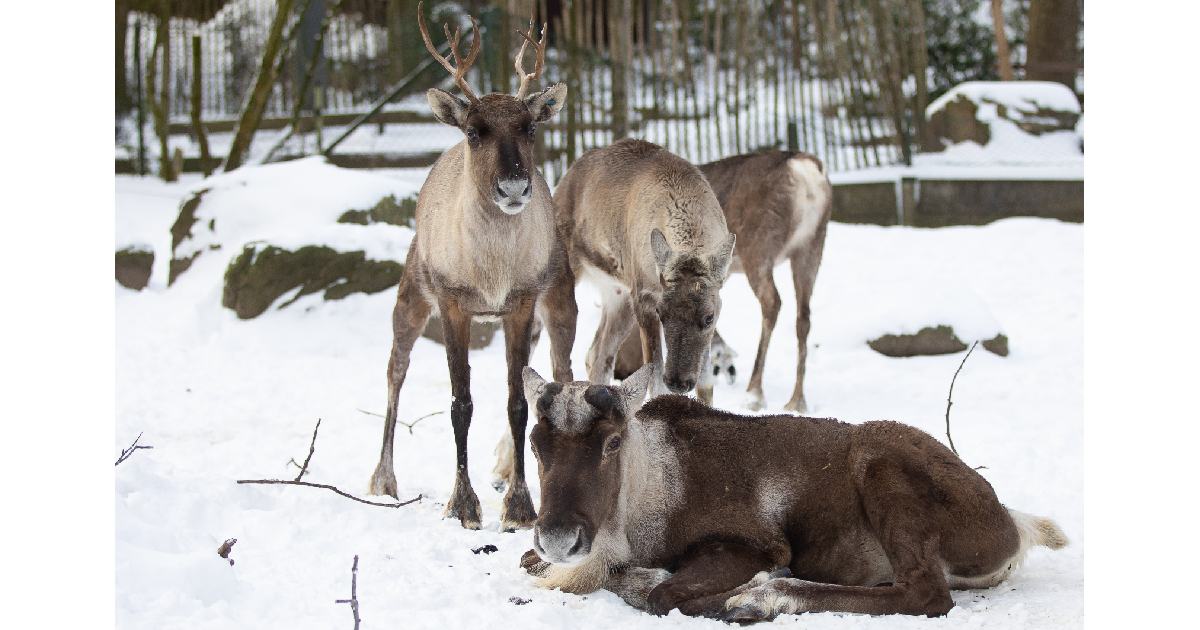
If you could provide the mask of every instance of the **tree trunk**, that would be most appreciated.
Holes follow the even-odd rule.
[[[936,140],[929,135],[925,117],[925,112],[928,102],[927,69],[928,65],[927,46],[925,24],[925,15],[922,0],[909,0],[909,7],[908,16],[911,26],[910,38],[913,43],[913,65],[915,84],[915,97],[913,118],[916,123],[917,136],[920,147],[924,150],[933,150]]]
[[[1032,0],[1029,10],[1026,64],[1026,79],[1059,82],[1075,92],[1075,78],[1081,64],[1078,43],[1081,20],[1082,2],[1078,0]]]
[[[224,171],[231,171],[241,166],[260,122],[276,78],[277,70],[276,59],[282,49],[284,28],[292,12],[295,0],[279,0],[276,13],[271,23],[255,85],[243,109],[235,135],[224,166]]]
[[[168,0],[160,0],[159,7],[156,40],[156,53],[159,46],[162,50],[161,74],[158,78],[159,99],[154,106],[155,125],[160,144],[159,175],[164,181],[171,182],[177,181],[177,177],[169,150],[170,81],[170,52],[169,29],[170,13]],[[149,92],[148,99],[154,102],[154,76],[155,70],[152,53],[152,62],[148,68],[148,82]]]
[[[1005,27],[1002,0],[991,0],[991,9],[997,53],[998,73],[1002,81],[1010,81],[1014,79],[1014,75]]]
[[[126,74],[126,41],[127,25],[129,13],[128,0],[116,0],[115,5],[115,105],[117,118],[131,112],[132,104]]]
[[[612,123],[613,141],[627,137],[629,130],[629,98],[628,90],[629,80],[628,73],[630,34],[630,18],[632,11],[632,0],[609,0],[608,5],[610,9],[608,17],[609,35],[609,51],[612,64]]]
[[[211,157],[206,133],[202,124],[202,100],[201,96],[202,88],[201,39],[199,35],[192,35],[192,75],[191,98],[191,116],[193,128],[199,147],[201,167],[205,177],[209,176],[212,172]]]

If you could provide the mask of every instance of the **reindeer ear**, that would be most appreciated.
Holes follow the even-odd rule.
[[[641,407],[654,374],[654,365],[648,362],[624,380],[620,387],[625,403],[627,414],[632,415]]]
[[[672,252],[663,234],[657,227],[651,230],[650,239],[651,248],[660,274],[665,273],[666,266],[672,254]]]
[[[567,94],[567,86],[563,83],[558,83],[546,89],[525,98],[526,105],[537,123],[541,123],[551,120],[563,107]]]
[[[443,90],[436,88],[430,88],[426,93],[428,102],[433,113],[440,122],[454,127],[461,128],[465,125],[467,116],[468,104],[457,97]]]
[[[727,237],[720,247],[717,253],[711,256],[710,261],[711,269],[718,271],[723,279],[727,274],[732,261],[732,256],[735,245],[736,237],[735,233],[729,233]]]
[[[536,404],[543,388],[548,383],[532,367],[526,366],[523,369],[523,376],[524,392],[527,404]]]

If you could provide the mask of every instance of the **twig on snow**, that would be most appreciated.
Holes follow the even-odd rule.
[[[334,602],[340,604],[345,603],[350,605],[353,614],[354,622],[354,629],[358,630],[360,626],[361,620],[359,614],[359,604],[357,598],[357,592],[356,588],[358,564],[359,558],[357,554],[354,557],[352,567],[352,576],[351,599],[339,599]]]
[[[418,501],[422,499],[423,495],[419,494],[415,497],[406,501],[394,503],[383,503],[366,500],[347,493],[332,485],[293,480],[263,479],[253,479],[249,480],[237,480],[236,484],[281,485],[290,485],[320,488],[329,490],[352,500],[369,505],[392,508],[398,508]]]
[[[322,420],[319,418],[314,428],[308,454],[302,464],[297,464],[294,459],[290,459],[289,463],[295,465],[301,469],[293,481],[300,481],[304,474],[308,473],[307,468],[315,450],[315,442],[317,438],[317,434]]]
[[[444,411],[435,411],[420,417],[410,423],[403,422],[397,419],[397,423],[406,427],[411,435],[413,434],[413,429],[418,423],[427,418],[445,413]],[[361,409],[356,409],[361,413],[372,416],[382,418],[387,418],[384,415]]]
[[[950,428],[950,412],[952,405],[952,398],[953,388],[959,373],[967,360],[979,342],[976,340],[967,352],[952,378],[949,390],[945,415],[946,433],[950,447],[956,456],[959,455],[952,439]]]
[[[139,445],[138,442],[143,434],[140,431],[138,435],[128,448],[122,450],[120,455],[113,466],[115,466],[120,464],[129,458],[136,450],[143,449],[153,449],[153,446],[145,445]]]
[[[217,553],[221,558],[229,560],[228,561],[231,567],[235,564],[235,560],[229,557],[232,550],[233,546],[237,541],[236,537],[224,541],[218,548]]]

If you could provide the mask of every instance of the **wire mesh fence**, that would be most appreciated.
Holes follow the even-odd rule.
[[[549,26],[549,49],[543,83],[562,81],[569,85],[568,103],[556,122],[543,129],[539,149],[548,177],[553,181],[583,152],[628,135],[656,142],[697,163],[769,147],[813,152],[834,172],[906,160],[920,136],[926,99],[920,0],[509,0],[426,3],[432,25],[447,21],[468,28],[467,13],[478,17],[484,50],[469,79],[481,92],[514,90],[517,83],[511,62],[521,40],[514,30],[527,27],[530,14]],[[237,118],[257,75],[269,25],[280,6],[291,5],[286,31],[293,38],[263,115],[284,119],[319,102],[322,115],[364,113],[428,56],[417,31],[416,0],[206,0],[208,11],[169,18],[164,54],[153,55],[161,13],[137,8],[128,14],[125,53],[127,75],[156,72],[170,83],[169,120],[177,127],[190,121],[193,84],[201,86],[200,117],[208,125]],[[421,98],[407,98],[447,77],[436,67],[426,81],[397,96],[388,108],[410,108],[417,117],[428,117]],[[304,109],[296,106],[311,56],[319,55]],[[193,38],[199,38],[200,81],[195,84]],[[323,30],[321,46],[312,45]]]

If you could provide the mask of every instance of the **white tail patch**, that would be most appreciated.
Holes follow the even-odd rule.
[[[1019,545],[1017,551],[1002,568],[990,574],[970,577],[947,575],[950,587],[956,589],[990,588],[997,585],[1007,578],[1024,560],[1029,550],[1035,546],[1042,546],[1055,550],[1065,547],[1070,542],[1056,523],[1050,519],[1027,514],[1010,508],[1008,511],[1018,532]]]
[[[815,161],[804,156],[798,155],[789,159],[788,163],[793,177],[793,232],[789,237],[787,245],[781,250],[777,264],[788,258],[796,248],[810,243],[821,223],[821,218],[830,201],[832,189],[827,177]]]

